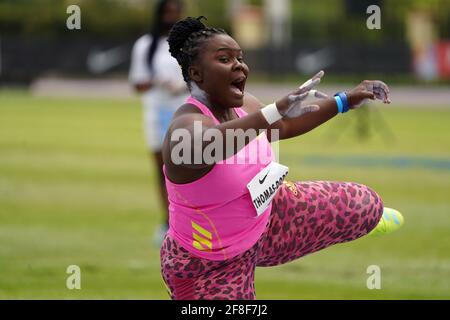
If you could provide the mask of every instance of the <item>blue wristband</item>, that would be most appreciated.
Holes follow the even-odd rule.
[[[337,104],[338,109],[338,113],[342,113],[343,111],[343,104],[341,98],[338,96],[334,96],[334,98]]]
[[[339,99],[342,105],[342,107],[341,109],[338,102],[338,109],[340,113],[344,113],[349,111],[349,106],[347,96],[345,92],[339,92],[335,94],[335,96],[336,101],[338,101],[336,98],[337,97],[339,97]]]

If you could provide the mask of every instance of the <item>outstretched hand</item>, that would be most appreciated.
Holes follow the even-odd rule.
[[[318,111],[321,108],[316,104],[308,104],[304,102],[308,98],[317,98],[321,99],[328,98],[327,95],[313,88],[320,83],[321,79],[324,75],[324,71],[320,71],[310,79],[305,82],[296,90],[276,102],[276,106],[279,112],[283,117],[294,118],[312,112]],[[373,100],[377,99],[386,104],[392,103],[389,97],[389,87],[383,82],[379,80],[364,80],[356,87],[348,92],[347,91],[347,96],[350,110],[358,108],[369,100]]]
[[[389,96],[390,91],[388,86],[384,82],[377,80],[365,80],[356,87],[347,93],[348,100],[350,109],[354,109],[358,108],[369,100],[373,100],[377,99],[383,101],[383,103],[387,104],[391,103]]]
[[[322,98],[327,98],[328,96],[321,92],[316,90],[312,90],[312,88],[319,84],[324,74],[324,71],[320,71],[310,79],[304,83],[296,90],[276,102],[277,109],[283,117],[293,118],[298,117],[304,114],[317,111],[321,108],[317,105],[307,105],[309,104],[302,105],[303,101],[309,97]]]

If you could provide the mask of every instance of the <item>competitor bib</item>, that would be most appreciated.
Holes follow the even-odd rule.
[[[270,203],[275,195],[278,189],[281,185],[284,179],[288,173],[289,168],[276,162],[273,161],[259,172],[247,185],[249,191],[251,196],[252,202],[257,212],[258,216],[264,212],[268,207]]]

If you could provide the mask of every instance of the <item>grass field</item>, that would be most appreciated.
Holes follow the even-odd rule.
[[[0,91],[0,299],[60,299],[168,299],[159,273],[159,250],[151,245],[152,234],[161,214],[155,184],[155,176],[150,165],[142,134],[140,102],[136,100],[36,98],[23,91]],[[405,216],[406,224],[399,232],[380,238],[368,237],[348,244],[338,245],[283,266],[260,269],[256,272],[257,299],[435,299],[450,298],[450,109],[434,109],[431,105],[421,109],[396,108],[395,104],[369,112],[369,138],[364,140],[356,130],[364,111],[342,116],[304,136],[281,143],[281,162],[290,166],[290,180],[340,180],[360,182],[374,188],[383,198],[386,206],[398,208]],[[66,285],[66,267],[77,264],[81,269],[81,290],[67,290]],[[366,286],[368,265],[378,265],[381,269],[381,290],[369,290]],[[394,136],[384,136],[389,127]]]

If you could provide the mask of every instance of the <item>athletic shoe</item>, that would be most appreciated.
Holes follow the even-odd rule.
[[[383,213],[382,217],[379,222],[377,226],[368,234],[371,235],[381,235],[388,234],[395,231],[401,227],[404,223],[404,219],[401,213],[394,209],[385,207]]]

